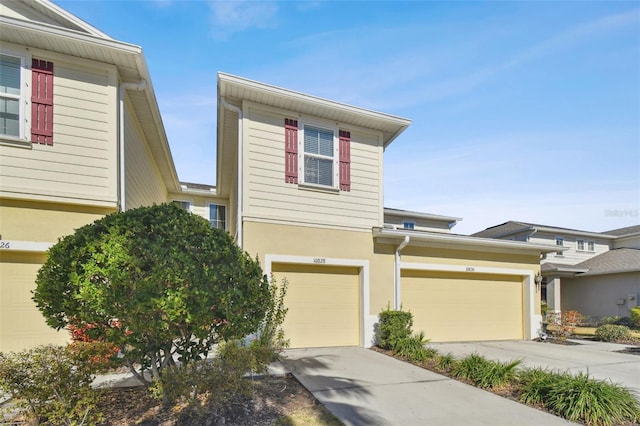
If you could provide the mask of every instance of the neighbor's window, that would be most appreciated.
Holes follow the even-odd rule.
[[[191,205],[189,201],[183,201],[175,200],[171,202],[177,205],[181,208],[189,212],[191,211],[190,206]]]
[[[587,250],[592,252],[595,251],[595,245],[594,241],[588,241],[587,244]]]
[[[221,229],[226,230],[226,209],[224,205],[209,204],[209,220],[212,227]]]
[[[560,247],[564,246],[564,238],[562,237],[557,237],[559,236],[555,237],[556,246],[560,246]],[[561,255],[564,253],[561,251],[556,252],[557,255]]]
[[[21,130],[23,119],[21,119],[22,112],[21,87],[22,58],[0,54],[0,136],[8,136],[14,138],[20,138],[23,136]]]
[[[415,222],[411,221],[403,221],[403,228],[405,229],[414,230],[415,228]]]
[[[334,142],[334,131],[310,126],[304,126],[304,182],[307,183],[333,187],[335,179],[334,173],[336,158],[336,145]]]
[[[585,241],[583,240],[577,240],[577,250],[582,251],[586,250],[585,249]]]

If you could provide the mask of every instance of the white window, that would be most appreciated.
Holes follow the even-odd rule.
[[[224,205],[209,204],[209,220],[212,227],[221,229],[226,231],[226,209]]]
[[[336,140],[336,131],[332,129],[328,129],[309,125],[304,125],[303,150],[303,157],[302,166],[304,179],[303,182],[307,184],[318,185],[329,187],[336,187],[338,181],[337,176],[338,168],[337,164],[338,158],[338,144]]]
[[[191,203],[188,201],[174,200],[172,202],[188,212],[191,212]]]
[[[563,247],[564,245],[564,238],[560,236],[556,236],[555,238],[556,246]],[[556,255],[562,255],[563,253],[562,251],[558,251],[557,253],[556,251]]]
[[[587,250],[591,252],[594,252],[595,250],[595,245],[594,241],[588,241],[587,244]]]
[[[577,240],[577,250],[580,251],[584,251],[585,249],[585,241],[583,240]]]
[[[26,105],[27,91],[25,65],[26,58],[3,53],[0,56],[0,138],[14,140],[26,140],[25,124],[27,121],[25,103]]]
[[[411,221],[403,221],[403,228],[405,229],[414,230],[415,228],[415,222]]]

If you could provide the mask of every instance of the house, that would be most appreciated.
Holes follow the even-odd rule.
[[[542,297],[552,311],[576,310],[585,315],[596,318],[611,316],[629,316],[631,308],[639,305],[638,300],[640,296],[640,225],[617,229],[599,233],[513,221],[510,221],[473,234],[477,237],[491,238],[554,244],[559,247],[558,251],[547,255],[542,261],[541,268],[543,277],[542,288]]]
[[[453,234],[450,230],[460,218],[385,208],[383,204],[383,152],[410,124],[410,120],[317,97],[223,73],[218,73],[217,186],[178,181],[142,48],[113,39],[46,0],[0,3],[2,86],[7,89],[0,94],[7,109],[0,126],[0,351],[18,350],[44,343],[66,342],[67,334],[50,331],[30,298],[36,274],[45,259],[47,248],[76,228],[105,215],[143,205],[172,201],[230,233],[240,247],[259,259],[266,273],[289,283],[286,305],[289,310],[284,327],[293,347],[372,345],[378,312],[388,307],[412,310],[415,330],[422,330],[432,341],[530,339],[536,336],[541,322],[539,289],[534,280],[540,269],[540,255],[558,250],[548,244],[480,238]]]

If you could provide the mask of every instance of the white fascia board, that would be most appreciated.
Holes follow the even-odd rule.
[[[517,252],[534,254],[558,252],[562,250],[561,247],[523,242],[475,237],[452,234],[440,233],[433,233],[421,231],[412,231],[381,228],[373,228],[373,237],[377,239],[382,239],[386,238],[398,241],[409,235],[412,244],[423,242],[429,245],[462,250],[475,250],[510,253]]]
[[[25,252],[44,253],[51,247],[56,243],[48,242],[24,241],[16,240],[0,240],[0,252],[10,251],[15,252]]]
[[[390,216],[402,217],[411,218],[417,218],[422,219],[439,221],[446,222],[455,222],[462,221],[464,218],[456,217],[439,215],[427,213],[418,212],[402,210],[399,210],[391,208],[384,208],[384,213]]]
[[[279,98],[284,98],[313,105],[320,109],[350,113],[393,126],[397,128],[394,134],[383,143],[385,147],[411,124],[412,120],[396,116],[334,101],[264,83],[244,78],[221,72],[218,72],[218,84],[219,96],[224,97],[229,97],[227,91],[227,86],[237,86],[249,91],[263,96],[263,100],[261,103],[269,104],[269,102]]]
[[[556,235],[564,235],[581,236],[594,238],[607,239],[613,240],[617,237],[612,235],[607,234],[585,231],[565,229],[563,228],[555,228],[540,226],[536,226],[535,228],[538,232],[542,232],[549,233]]]

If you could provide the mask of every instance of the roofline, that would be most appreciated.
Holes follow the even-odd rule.
[[[385,148],[413,122],[409,119],[343,103],[296,91],[230,74],[223,72],[218,72],[218,86],[226,84],[237,84],[278,96],[315,104],[320,107],[345,111],[382,121],[391,122],[401,127],[387,140],[383,142]]]
[[[622,270],[618,270],[598,271],[599,270],[592,271],[588,270],[587,272],[581,273],[575,276],[579,277],[584,276],[594,276],[599,275],[616,274],[629,273],[640,272],[640,267],[635,268]]]
[[[51,1],[49,0],[33,0],[34,2],[39,4],[46,8],[48,8],[77,26],[94,35],[100,37],[112,40],[114,39],[90,24],[67,11],[63,9]]]
[[[419,242],[428,243],[433,246],[448,247],[456,245],[458,249],[471,250],[477,250],[509,253],[518,252],[524,254],[538,254],[549,253],[558,251],[558,247],[554,246],[507,240],[490,239],[463,235],[420,231],[388,229],[384,228],[374,227],[372,230],[374,238],[386,238],[399,241],[403,240],[406,235],[410,237],[410,244],[413,242]],[[461,243],[464,247],[460,248]]]
[[[455,222],[462,221],[464,218],[439,215],[419,212],[409,211],[384,207],[384,213],[387,213],[391,215],[403,216],[413,218],[442,221]]]

